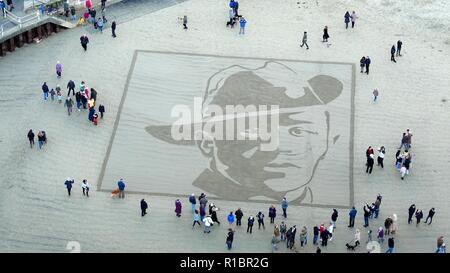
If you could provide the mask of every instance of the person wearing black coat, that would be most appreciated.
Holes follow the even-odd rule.
[[[91,88],[90,90],[91,92],[91,96],[89,97],[95,101],[97,100],[97,91],[93,88]]]
[[[392,253],[394,249],[394,237],[393,239],[392,237],[388,239],[388,251],[387,249],[386,253]]]
[[[44,94],[44,100],[47,100],[49,91],[49,89],[45,81],[44,84],[42,86],[42,90]]]
[[[251,232],[249,233],[251,234],[252,232],[252,228],[254,224],[255,219],[253,218],[255,217],[251,216],[248,218],[248,222],[247,233]]]
[[[360,69],[361,67],[360,73],[364,73],[363,72],[365,65],[365,57],[363,56],[360,60]]]
[[[374,159],[373,154],[369,154],[371,155],[367,158],[367,164],[366,173],[367,173],[371,174],[373,167],[374,163]]]
[[[86,34],[84,34],[84,35],[80,37],[81,46],[82,46],[85,51],[87,51],[87,45],[89,42],[89,40]]]
[[[143,198],[140,202],[141,211],[141,215],[142,217],[146,215],[147,213],[146,214],[146,210],[148,207],[147,203]]]
[[[261,224],[265,230],[264,221],[264,214],[261,212],[260,211],[257,215],[258,225],[258,230],[259,228],[260,230]]]
[[[239,207],[237,211],[235,211],[236,221],[236,226],[241,226],[241,220],[243,216],[243,213],[241,209]]]
[[[371,63],[371,61],[368,55],[365,60],[366,73],[368,76],[369,72],[369,67]]]
[[[391,48],[391,61],[395,62],[396,64],[395,56],[394,58],[396,51],[395,46],[394,44]]]
[[[276,216],[276,208],[272,205],[269,209],[269,213],[270,223],[274,223],[274,220]]]
[[[328,35],[328,30],[327,26],[325,26],[323,32],[323,42],[328,42],[329,34]]]
[[[68,91],[67,97],[68,96],[70,96],[70,91],[72,91],[72,92],[75,97],[75,83],[71,80],[70,80],[67,85]]]
[[[212,221],[215,222],[217,222],[220,226],[220,223],[217,216],[217,208],[214,207],[212,210],[212,211],[211,215],[210,213]]]
[[[30,148],[32,148],[34,144],[34,139],[35,135],[32,130],[33,129],[30,129],[27,135],[28,138],[30,143]]]
[[[410,224],[412,220],[412,218],[416,210],[416,208],[415,204],[412,204],[408,210],[408,224]]]
[[[116,36],[115,32],[116,28],[116,23],[117,22],[113,21],[111,27],[112,33],[112,37],[115,38]]]
[[[324,246],[327,246],[327,242],[329,237],[329,233],[327,229],[326,229],[320,234],[321,240],[322,238],[322,244],[320,245]]]
[[[333,209],[333,212],[331,218],[333,224],[333,228],[336,229],[336,223],[338,216],[338,211],[335,209]]]
[[[99,111],[101,115],[101,119],[103,119],[103,114],[104,116],[105,109],[104,105],[99,105]]]
[[[345,21],[346,29],[348,29],[348,25],[350,21],[350,15],[348,11],[345,13],[344,19],[345,17]]]
[[[239,17],[238,13],[239,5],[238,1],[235,1],[234,8],[233,6],[234,13],[236,17]]]
[[[403,56],[401,55],[402,41],[400,40],[398,40],[397,45],[397,54],[395,55],[399,56]]]
[[[426,219],[425,223],[427,223],[429,218],[430,220],[431,221],[427,224],[430,225],[431,225],[433,217],[435,213],[435,208],[431,208]]]
[[[230,227],[228,230],[227,238],[226,239],[226,243],[229,251],[232,248],[232,244],[234,239],[234,233],[232,229]]]
[[[423,213],[422,210],[417,210],[415,214],[416,219],[417,223],[416,221],[416,226],[418,226],[420,222],[423,217]]]

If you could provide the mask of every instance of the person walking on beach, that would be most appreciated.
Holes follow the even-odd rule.
[[[287,213],[288,203],[286,197],[284,197],[281,203],[281,205],[283,212],[283,217],[286,218],[287,218]]]
[[[60,62],[61,61],[57,61],[56,68],[56,73],[58,78],[60,78],[62,73],[62,66]]]
[[[38,140],[38,145],[40,150],[44,144],[45,142],[46,144],[46,136],[44,132],[43,131],[39,131],[37,136]]]
[[[239,3],[238,1],[234,1],[234,5],[233,9],[236,16],[237,17],[239,17],[238,11],[239,9]]]
[[[104,22],[102,18],[99,18],[97,21],[97,26],[99,29],[101,33],[102,33],[104,25]]]
[[[114,20],[111,25],[112,35],[113,38],[117,37],[116,36],[115,32],[116,28],[116,23]]]
[[[33,148],[34,143],[35,145],[34,139],[35,135],[33,131],[31,130],[33,129],[30,129],[27,135],[30,145],[30,148]]]
[[[366,243],[368,243],[372,241],[372,231],[371,228],[368,232],[368,238]]]
[[[360,68],[360,73],[361,73],[365,72],[363,71],[365,66],[365,56],[363,56],[360,60],[360,66],[361,70]]]
[[[283,242],[286,238],[287,227],[286,224],[283,222],[285,221],[282,221],[279,227],[280,233],[280,238]]]
[[[313,231],[313,245],[317,245],[317,243],[319,235],[319,229],[316,224],[315,226],[314,224]]]
[[[194,228],[195,224],[199,224],[197,225],[201,226],[200,221],[200,216],[198,210],[194,210],[193,219],[193,223],[192,228]]]
[[[354,206],[353,206],[349,213],[349,223],[348,227],[354,227],[355,218],[357,213],[357,211]]]
[[[418,227],[420,222],[423,217],[423,213],[422,210],[420,210],[418,209],[415,214],[416,220],[416,227]]]
[[[321,246],[325,246],[326,248],[327,244],[329,235],[329,233],[327,229],[324,229],[320,234],[320,236],[322,241]]]
[[[143,217],[147,214],[146,209],[147,211],[148,206],[147,202],[143,199],[141,199],[140,203],[141,213],[141,217]]]
[[[360,18],[356,15],[355,11],[352,11],[351,17],[352,27],[353,28],[354,28],[356,20],[356,19]]]
[[[356,228],[354,237],[355,245],[353,246],[357,247],[360,243],[361,237],[360,231],[361,230],[357,229]]]
[[[366,204],[363,209],[364,209],[364,227],[368,227],[369,226],[369,222],[370,210],[369,206],[366,202]]]
[[[373,93],[374,99],[373,101],[376,102],[377,98],[379,94],[379,93],[378,89],[374,89]]]
[[[371,154],[373,155],[374,154],[374,150],[373,149],[370,145],[366,151],[366,157],[369,158]]]
[[[425,223],[427,223],[429,218],[430,220],[431,221],[427,224],[430,225],[431,225],[433,218],[433,217],[435,213],[435,208],[431,208],[426,219]]]
[[[410,224],[412,220],[412,218],[415,212],[416,212],[416,208],[415,204],[413,204],[409,207],[408,212],[408,224]]]
[[[213,221],[209,215],[207,216],[203,219],[204,225],[204,233],[210,233],[211,226],[213,225]]]
[[[83,196],[85,196],[89,197],[89,184],[85,178],[82,182],[81,186],[82,188]]]
[[[48,98],[49,88],[46,83],[45,81],[42,86],[42,90],[44,95],[44,100],[47,100]]]
[[[328,33],[328,29],[326,25],[323,30],[323,42],[328,42],[329,35]]]
[[[50,93],[50,96],[53,103],[55,96],[56,93],[54,89],[52,88],[49,93]]]
[[[187,15],[184,15],[183,18],[183,29],[186,30],[188,29],[187,25],[188,21],[187,19]]]
[[[391,48],[391,62],[392,60],[395,64],[396,63],[395,56],[396,51],[395,46],[394,44]]]
[[[367,173],[371,174],[372,172],[373,167],[374,163],[374,155],[372,154],[371,153],[367,159],[367,163],[366,166],[367,164],[366,173]]]
[[[194,213],[196,205],[196,200],[195,195],[193,192],[189,197],[189,201],[191,204],[191,209],[193,213]]]
[[[180,217],[182,212],[182,204],[180,200],[178,198],[175,202],[175,212],[177,217]]]
[[[368,55],[365,59],[365,62],[366,74],[369,75],[369,67],[371,63],[371,60],[369,56]]]
[[[89,42],[89,40],[86,34],[84,34],[84,35],[80,37],[81,46],[83,47],[84,51],[87,51],[87,45]]]
[[[396,56],[402,56],[401,54],[402,42],[403,41],[399,40],[397,42],[397,52]]]
[[[218,223],[219,226],[220,224],[220,223],[218,219],[217,212],[219,209],[215,206],[212,207],[212,212],[210,213],[211,217],[211,218],[213,221],[214,222]]]
[[[300,243],[301,245],[299,246],[303,247],[305,245],[306,247],[307,241],[307,230],[306,226],[303,226],[303,227],[300,234]]]
[[[98,109],[100,113],[101,117],[102,120],[105,112],[105,108],[104,105],[100,104],[99,107],[99,109]]]
[[[276,209],[274,205],[273,205],[269,208],[269,212],[268,214],[270,219],[270,223],[273,224],[274,222],[274,220],[276,216]]]
[[[392,238],[391,236],[388,240],[388,251],[387,249],[386,253],[393,253],[395,244],[393,236]]]
[[[380,245],[383,244],[384,240],[384,231],[382,227],[379,227],[377,237],[378,242]]]
[[[75,98],[77,106],[78,111],[81,111],[81,94],[78,90],[75,95]]]
[[[264,222],[264,215],[261,211],[259,212],[258,212],[257,216],[258,224],[258,228],[259,230],[262,224],[263,228],[264,229],[265,229]]]
[[[443,236],[439,236],[441,237],[438,237],[437,242],[437,251],[436,249],[435,253],[446,253],[446,249],[444,241],[444,237]]]
[[[74,81],[70,80],[69,81],[67,85],[68,92],[67,96],[69,97],[70,96],[70,92],[71,90],[74,97],[75,95],[75,85]]]
[[[331,220],[333,225],[333,229],[336,229],[336,223],[338,216],[338,211],[335,209],[333,209],[333,214],[332,212]]]
[[[240,20],[240,30],[239,34],[245,34],[245,27],[247,22],[245,18],[243,17],[241,17]]]
[[[243,212],[242,212],[241,208],[237,208],[239,209],[235,211],[236,221],[236,226],[241,226],[241,221],[243,216]]]
[[[68,196],[72,195],[71,194],[72,185],[74,182],[74,180],[69,177],[68,177],[66,181],[63,183],[66,185],[67,193],[68,191]]]
[[[253,216],[251,216],[248,218],[248,222],[247,233],[250,233],[251,235],[252,231],[252,230],[254,223],[255,220]]]
[[[233,225],[233,224],[235,220],[235,218],[232,211],[231,211],[227,218],[227,220],[230,226]]]
[[[384,224],[386,231],[386,235],[389,235],[392,229],[393,221],[394,220],[390,217],[388,217],[387,219],[386,217]]]
[[[378,149],[377,166],[382,166],[380,167],[384,168],[384,164],[383,163],[385,155],[385,148],[386,147],[382,146]]]
[[[200,220],[203,221],[205,216],[206,216],[206,214],[205,205],[201,204],[200,205]]]
[[[119,178],[121,179],[118,182],[119,194],[119,198],[124,198],[125,196],[125,184],[123,180],[123,178]]]
[[[374,218],[378,218],[380,208],[381,204],[382,196],[379,194],[378,193],[376,200],[374,204],[375,205],[374,210]]]
[[[231,250],[233,241],[234,239],[234,231],[230,228],[229,227],[227,235],[226,242],[228,249],[229,250]]]
[[[346,29],[348,29],[348,25],[350,21],[350,17],[351,17],[349,12],[347,11],[344,16],[344,20],[346,27]]]
[[[69,114],[69,117],[72,112],[73,102],[71,97],[67,97],[64,104],[65,106],[66,108],[67,106],[68,116]]]
[[[303,43],[299,46],[302,47],[305,45],[306,45],[306,49],[309,49],[309,47],[307,43],[307,32],[305,31],[303,35],[302,42]]]

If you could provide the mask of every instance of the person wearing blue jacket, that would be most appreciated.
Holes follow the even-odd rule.
[[[344,19],[345,17],[345,21],[346,29],[348,29],[348,25],[350,21],[350,15],[348,11],[345,13]]]
[[[195,195],[193,192],[189,198],[189,202],[191,203],[191,208],[193,213],[195,212],[196,200]]]
[[[125,184],[123,180],[123,178],[121,178],[118,182],[119,194],[119,198],[124,198],[125,196],[124,192],[125,188]]]
[[[233,212],[230,212],[230,213],[227,218],[228,221],[231,226],[233,224],[235,220],[235,215],[234,217]]]
[[[72,179],[69,177],[68,177],[64,184],[65,184],[68,192],[69,197],[71,194],[72,184],[74,183],[74,179]]]
[[[350,220],[349,222],[349,226],[347,227],[354,227],[354,223],[357,212],[357,211],[354,206],[353,206],[349,213]]]
[[[283,212],[283,217],[286,218],[287,218],[287,213],[288,203],[286,197],[284,197],[281,204]]]
[[[244,17],[241,17],[240,22],[240,30],[239,34],[245,34],[245,26],[247,21],[246,21]]]

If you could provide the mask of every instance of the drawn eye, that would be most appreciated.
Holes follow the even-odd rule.
[[[302,136],[303,132],[302,128],[300,127],[294,127],[289,129],[289,134],[293,135],[294,136]]]

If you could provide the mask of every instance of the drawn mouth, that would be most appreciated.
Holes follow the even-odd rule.
[[[301,169],[301,167],[291,163],[284,163],[280,164],[276,163],[270,163],[266,165],[266,167],[275,168],[289,168],[291,167]]]

